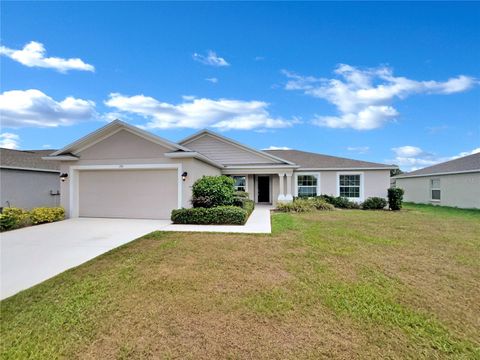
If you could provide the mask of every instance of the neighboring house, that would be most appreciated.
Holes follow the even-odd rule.
[[[60,193],[59,162],[42,160],[42,157],[52,153],[53,150],[29,150],[23,151],[0,148],[0,207],[18,207],[28,209],[36,207],[50,206],[58,206],[60,202]]]
[[[295,196],[302,195],[314,196],[322,194],[341,195],[359,201],[372,196],[386,197],[390,181],[390,171],[394,166],[347,159],[293,150],[259,151],[208,130],[201,131],[177,143],[172,142],[117,120],[50,155],[47,159],[60,161],[62,174],[69,174],[61,186],[61,202],[70,217],[98,217],[153,218],[168,219],[172,209],[191,206],[191,187],[195,181],[205,175],[228,175],[235,178],[237,190],[246,190],[256,203],[274,204],[278,201],[291,201]]]
[[[467,156],[428,167],[412,172],[399,175],[394,178],[397,187],[405,189],[404,200],[410,202],[449,206],[464,208],[480,208],[480,153]]]

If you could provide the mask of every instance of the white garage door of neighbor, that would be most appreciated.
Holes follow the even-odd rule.
[[[129,218],[150,219],[169,219],[172,210],[178,207],[178,177],[176,169],[150,170],[85,170],[79,171],[79,190],[78,194],[79,206],[79,216],[86,217]]]

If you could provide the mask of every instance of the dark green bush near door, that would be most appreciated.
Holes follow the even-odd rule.
[[[234,181],[232,178],[225,176],[203,176],[194,183],[192,189],[192,204],[194,208],[209,208],[218,206],[233,205],[235,189],[234,188]]]

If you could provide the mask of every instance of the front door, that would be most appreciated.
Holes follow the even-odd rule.
[[[257,180],[258,186],[258,193],[257,202],[260,203],[270,203],[270,177],[268,176],[258,176]]]

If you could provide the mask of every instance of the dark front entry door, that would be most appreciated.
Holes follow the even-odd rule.
[[[269,176],[258,176],[258,197],[257,201],[260,203],[264,202],[265,203],[269,203],[270,201],[270,180]]]

